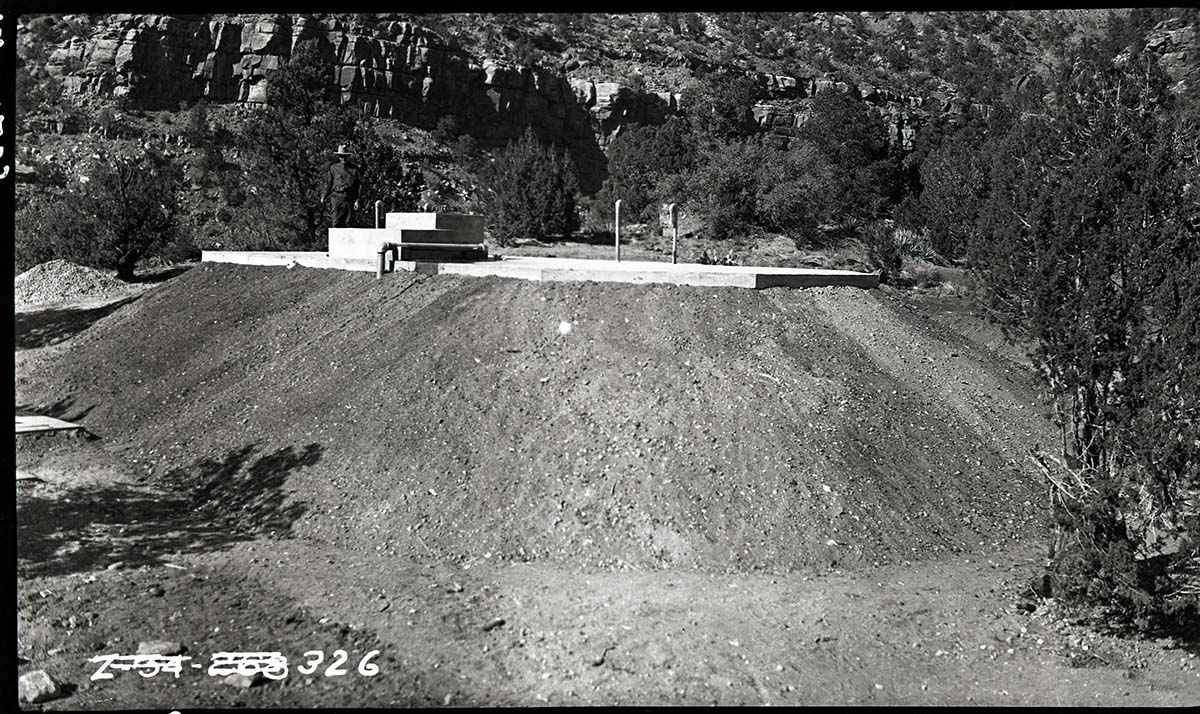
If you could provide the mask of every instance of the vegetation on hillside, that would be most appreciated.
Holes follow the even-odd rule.
[[[1169,91],[1169,83],[1157,65],[1142,58],[1126,24],[1114,24],[1104,42],[1076,48],[1078,62],[1054,79],[1055,102],[1039,115],[996,114],[986,127],[963,128],[933,153],[923,169],[922,205],[940,249],[968,257],[983,285],[982,308],[1036,344],[1034,357],[1064,433],[1060,453],[1034,454],[1052,483],[1058,536],[1052,566],[1059,593],[1071,599],[1113,606],[1109,614],[1149,630],[1200,615],[1200,378],[1200,292],[1193,279],[1200,273],[1200,195],[1196,191],[1200,126],[1186,102]]]
[[[480,171],[481,200],[493,239],[500,245],[509,245],[521,238],[567,237],[580,227],[576,206],[578,189],[572,165],[566,153],[541,144],[530,129],[521,138],[499,151]]]

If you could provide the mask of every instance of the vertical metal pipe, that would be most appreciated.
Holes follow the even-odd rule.
[[[377,229],[381,227],[380,214],[380,210],[382,202],[380,199],[375,202],[375,228]]]
[[[678,208],[676,203],[671,203],[668,208],[669,216],[673,230],[672,251],[672,263],[676,265],[677,261],[678,224]]]
[[[386,241],[378,245],[377,252],[376,277],[377,280],[381,280],[385,269],[386,256],[391,247]]]
[[[615,257],[617,262],[620,262],[620,214],[622,201],[618,199],[615,204]]]

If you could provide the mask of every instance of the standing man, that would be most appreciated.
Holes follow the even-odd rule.
[[[322,197],[322,203],[328,201],[329,205],[331,223],[333,227],[347,227],[351,221],[352,209],[357,209],[360,186],[359,167],[347,158],[353,156],[346,145],[342,143],[334,154],[338,160],[329,166]]]

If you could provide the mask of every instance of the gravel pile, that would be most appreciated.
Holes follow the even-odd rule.
[[[85,297],[98,297],[125,289],[128,285],[107,272],[74,264],[65,260],[54,260],[38,265],[14,278],[14,302],[19,305],[53,303]]]
[[[433,556],[449,562],[546,561],[584,568],[772,571],[906,561],[1006,545],[1042,533],[1044,485],[1022,455],[1058,435],[1029,405],[1037,399],[1014,368],[877,291],[836,288],[767,291],[524,281],[396,273],[379,282],[341,271],[203,264],[162,286],[136,310],[118,312],[81,334],[49,372],[17,386],[18,403],[95,405],[79,423],[113,441],[136,445],[132,458],[153,471],[151,480],[195,495],[196,509],[228,521],[223,527],[301,538],[373,553]]]

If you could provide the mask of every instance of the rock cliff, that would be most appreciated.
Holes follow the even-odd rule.
[[[313,40],[335,65],[330,89],[340,91],[342,102],[360,106],[375,116],[397,119],[423,128],[433,128],[441,117],[451,115],[486,148],[501,146],[531,127],[544,139],[564,142],[572,152],[584,192],[597,191],[606,174],[604,153],[611,139],[629,123],[658,123],[680,108],[680,93],[646,92],[617,83],[575,79],[498,60],[476,58],[425,27],[406,21],[355,22],[300,15],[254,16],[233,19],[210,16],[135,15],[111,15],[86,37],[69,40],[51,54],[48,69],[62,79],[65,89],[79,97],[124,97],[137,107],[174,109],[202,98],[217,102],[264,103],[271,73],[285,63],[299,43]],[[829,78],[755,74],[769,98],[751,109],[760,128],[786,144],[788,131],[804,122],[803,100],[826,89],[850,93],[877,108],[887,119],[892,141],[907,149],[929,113],[962,113],[983,108],[946,97],[915,97],[864,84],[857,86]]]
[[[198,16],[115,15],[88,38],[74,38],[51,54],[49,70],[60,76],[67,91],[77,95],[126,98],[136,107],[171,108],[203,98],[218,102],[265,103],[271,72],[285,63],[298,44],[312,39],[333,60],[335,71],[329,82],[341,92],[342,102],[361,106],[374,115],[432,129],[440,117],[452,115],[486,147],[502,146],[530,126],[545,139],[565,142],[573,154],[584,190],[596,190],[605,176],[603,149],[624,123],[658,123],[678,107],[678,95],[637,92],[618,84],[575,80],[494,60],[477,60],[448,46],[432,31],[407,22],[386,22],[363,28],[337,21],[322,23],[308,17],[285,15],[251,21],[213,20]]]

